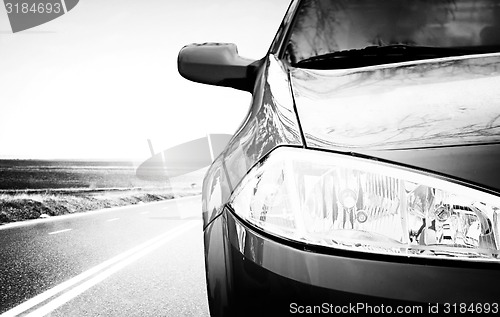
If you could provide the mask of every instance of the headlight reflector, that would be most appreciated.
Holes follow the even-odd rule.
[[[496,196],[451,180],[409,169],[353,156],[301,149],[281,147],[275,150],[251,170],[234,192],[229,204],[239,216],[269,233],[301,242],[357,251],[407,256],[440,257],[462,260],[500,261],[499,219],[500,209],[500,198]]]

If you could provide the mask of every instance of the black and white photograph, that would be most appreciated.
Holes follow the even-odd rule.
[[[0,317],[133,316],[189,316],[202,317],[330,315],[499,315],[500,306],[500,0],[184,0],[3,0],[0,16]]]

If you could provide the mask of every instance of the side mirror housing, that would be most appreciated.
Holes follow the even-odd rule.
[[[180,50],[178,58],[178,72],[185,78],[192,81],[205,84],[228,87],[251,92],[253,91],[257,71],[261,62],[244,58],[238,55],[236,44],[220,43],[189,44]]]

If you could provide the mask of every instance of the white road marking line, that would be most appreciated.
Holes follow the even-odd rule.
[[[48,233],[49,235],[53,235],[69,231],[73,230],[71,229],[65,229],[61,230]]]
[[[130,264],[157,249],[166,243],[181,235],[186,231],[193,228],[196,224],[196,222],[191,222],[184,225],[181,229],[177,228],[171,231],[177,230],[174,232],[170,232],[170,234],[144,249],[119,262],[113,266],[109,268],[83,283],[54,299],[38,309],[25,316],[27,317],[40,317],[48,314],[84,292],[93,286],[101,282],[113,274]]]
[[[121,219],[119,218],[114,218],[106,220],[108,222],[110,222],[115,221]]]
[[[148,211],[144,211],[146,212],[142,212],[139,214],[148,214],[150,212]]]
[[[0,317],[11,317],[16,316],[36,306],[59,293],[102,271],[102,273],[82,284],[78,287],[81,292],[77,293],[72,290],[74,296],[66,300],[69,300],[97,283],[126,265],[130,263],[152,251],[167,242],[198,225],[200,221],[190,221],[179,226],[141,244],[106,261],[68,280],[42,293],[19,305],[1,314]],[[30,316],[42,316],[37,313],[42,309],[46,310],[48,305],[54,305],[52,303],[57,300],[60,302],[62,297],[68,293],[65,293],[39,309],[31,313]],[[121,261],[127,264],[120,266]],[[82,288],[82,285],[86,285],[87,288]],[[154,246],[153,250],[148,248]],[[111,266],[107,271],[103,271]],[[132,260],[128,260],[129,256]],[[159,243],[157,246],[155,243]],[[93,281],[93,283],[88,282]]]

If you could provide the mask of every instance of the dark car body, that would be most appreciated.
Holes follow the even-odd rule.
[[[198,82],[235,88],[252,92],[252,101],[247,117],[226,148],[210,167],[203,184],[203,209],[206,273],[210,311],[213,316],[229,316],[284,315],[302,313],[431,313],[498,312],[500,299],[500,264],[496,245],[489,260],[456,258],[452,255],[416,256],[364,251],[309,242],[269,230],[253,223],[240,214],[234,196],[240,195],[253,170],[263,168],[274,154],[285,157],[304,152],[313,157],[317,153],[398,168],[409,173],[417,173],[484,193],[495,199],[500,193],[499,161],[500,157],[500,53],[496,52],[499,47],[488,46],[488,51],[406,59],[391,61],[385,54],[379,62],[373,55],[368,56],[369,61],[332,67],[302,67],[287,56],[291,30],[305,1],[292,1],[268,54],[258,62],[238,57],[235,45],[209,43],[184,47],[179,56],[179,71],[184,77]],[[498,242],[498,210],[493,207],[493,216],[486,220]]]

